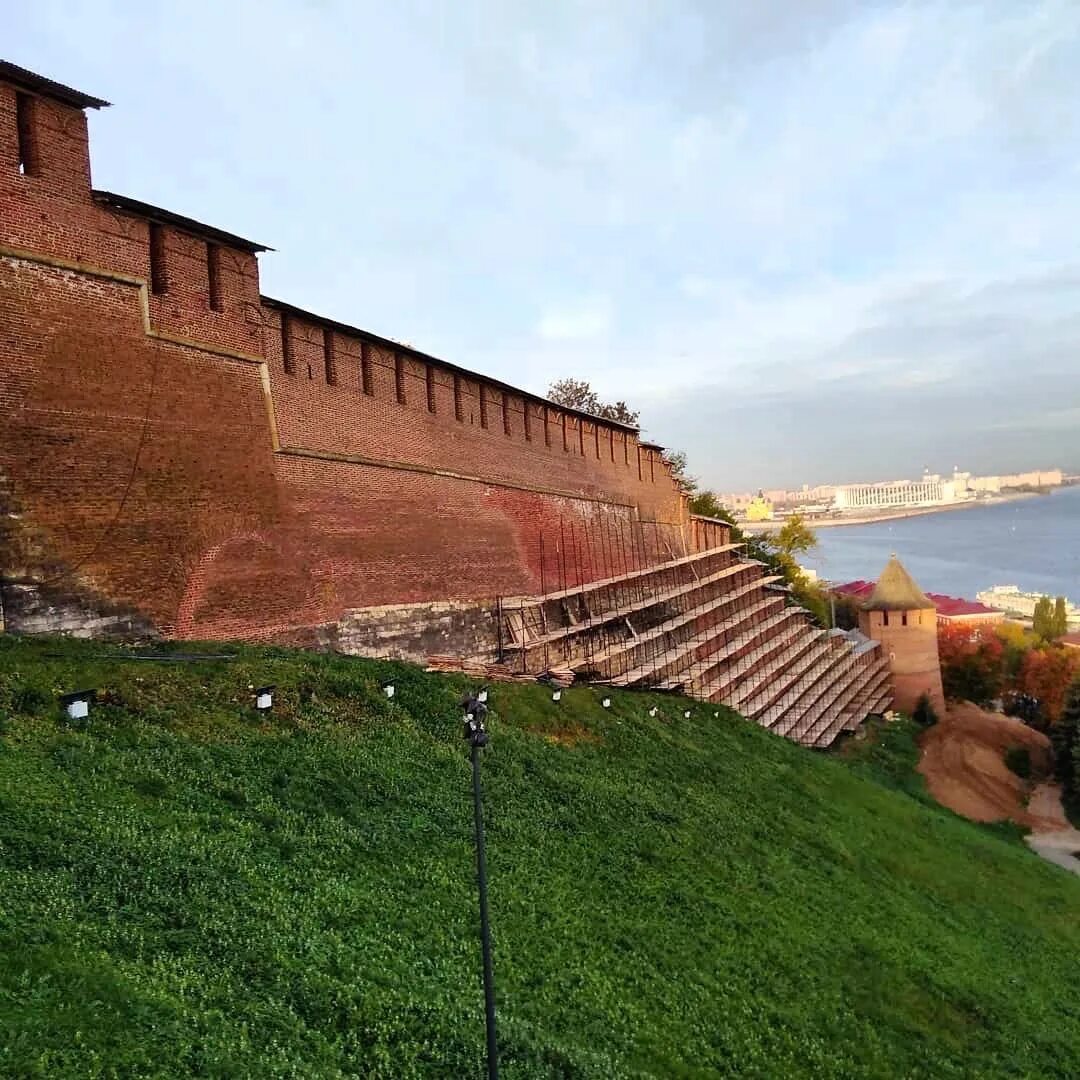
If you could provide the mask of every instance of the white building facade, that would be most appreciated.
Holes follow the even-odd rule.
[[[890,483],[845,485],[837,488],[834,497],[834,508],[840,510],[878,509],[938,505],[956,501],[956,487],[953,481],[945,481],[938,477],[927,477],[920,481],[899,481]]]

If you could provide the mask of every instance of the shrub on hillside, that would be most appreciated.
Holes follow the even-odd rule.
[[[939,719],[927,693],[923,693],[918,700],[912,715],[914,721],[923,727],[929,727],[935,725]]]
[[[1048,725],[1043,714],[1041,704],[1037,698],[1021,692],[1013,692],[1006,695],[1003,700],[1003,711],[1006,715],[1019,719],[1027,725],[1041,731],[1048,731]]]
[[[1060,718],[1051,731],[1051,740],[1054,753],[1055,776],[1061,782],[1063,789],[1063,799],[1067,807],[1080,805],[1080,719],[1080,679],[1076,679],[1070,687]]]
[[[1005,765],[1017,776],[1025,780],[1030,779],[1032,772],[1032,765],[1030,751],[1025,747],[1009,747],[1005,753]]]

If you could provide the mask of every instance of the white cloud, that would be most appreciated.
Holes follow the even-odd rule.
[[[548,341],[581,341],[604,337],[610,331],[612,324],[611,302],[606,298],[592,298],[549,310],[543,313],[536,326],[536,333],[542,339]]]

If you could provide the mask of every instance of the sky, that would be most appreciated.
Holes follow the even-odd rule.
[[[263,292],[540,393],[561,376],[588,379],[601,396],[638,407],[646,436],[689,455],[690,471],[714,489],[869,481],[962,467],[979,473],[1059,466],[1080,472],[1080,4],[1074,0],[914,3],[832,0],[448,0],[131,3],[40,0],[5,11],[3,57],[115,104],[90,117],[94,183],[275,247],[260,260]]]

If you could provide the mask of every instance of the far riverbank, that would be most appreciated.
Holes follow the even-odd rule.
[[[1018,492],[1013,494],[973,501],[922,507],[898,508],[874,514],[855,514],[831,517],[804,515],[804,522],[815,530],[819,529],[860,525],[867,525],[946,512],[989,507],[1043,496],[1036,492]],[[782,525],[784,518],[760,522],[739,522],[740,530],[750,533],[758,533],[777,528]]]

